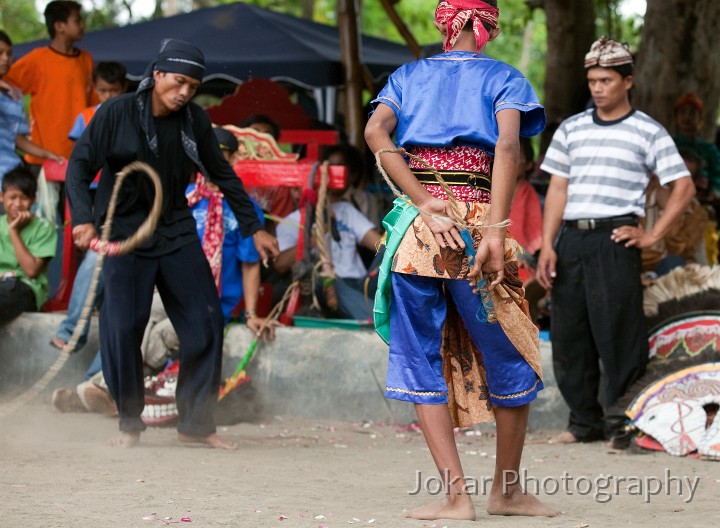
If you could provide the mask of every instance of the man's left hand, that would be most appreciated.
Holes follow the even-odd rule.
[[[279,249],[277,239],[264,230],[258,230],[253,236],[254,243],[257,250],[264,265],[267,267],[268,258],[276,258],[279,254]]]
[[[613,230],[610,239],[617,243],[624,243],[624,247],[636,247],[639,249],[643,249],[651,247],[658,239],[649,232],[646,232],[642,226],[622,226]]]

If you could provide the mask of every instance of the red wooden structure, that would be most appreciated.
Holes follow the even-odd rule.
[[[316,164],[319,158],[321,146],[334,144],[338,142],[338,133],[333,131],[287,130],[281,133],[279,143],[301,144],[306,146],[306,157],[298,161],[239,161],[234,165],[234,169],[245,185],[260,187],[298,187],[303,191],[320,186],[320,172]],[[329,166],[328,188],[333,189],[345,188],[345,168],[341,166]],[[289,301],[281,320],[284,324],[291,324],[291,317],[297,310],[299,306],[299,289],[295,289]],[[296,249],[296,260],[301,260],[304,252],[304,238],[301,231]],[[306,220],[306,210],[300,207],[300,225],[304,227]]]
[[[298,187],[303,190],[320,186],[320,172],[314,174],[315,164],[318,160],[321,146],[338,143],[338,133],[333,131],[297,130],[282,131],[279,143],[306,145],[306,157],[298,161],[238,161],[233,168],[245,185],[260,187]],[[65,212],[61,280],[54,297],[46,303],[44,309],[48,311],[65,310],[68,305],[77,268],[77,252],[73,242],[69,208],[66,203]],[[48,160],[43,165],[46,181],[65,182],[66,165]],[[334,189],[343,188],[345,184],[345,168],[340,166],[330,166],[328,187]],[[298,309],[299,294],[297,290],[288,303],[285,320]],[[303,236],[298,236],[297,259],[303,256]],[[305,212],[301,209],[301,226],[305,221]]]

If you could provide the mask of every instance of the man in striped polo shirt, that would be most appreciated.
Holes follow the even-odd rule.
[[[633,59],[627,47],[604,37],[593,44],[585,59],[588,83],[595,107],[565,120],[554,135],[541,168],[552,175],[545,206],[542,243],[537,275],[539,282],[552,292],[552,340],[554,371],[561,392],[570,409],[569,428],[554,440],[560,443],[584,442],[609,438],[613,447],[627,447],[629,438],[624,433],[625,416],[616,401],[644,371],[649,356],[642,302],[640,250],[660,240],[687,207],[695,192],[691,178],[669,134],[659,123],[631,106],[628,95],[633,85]],[[661,183],[672,188],[667,208],[651,231],[644,231],[637,219],[644,214],[645,192],[651,172],[657,174]],[[597,399],[601,380],[603,391],[602,405]]]

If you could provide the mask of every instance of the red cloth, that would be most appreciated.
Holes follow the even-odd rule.
[[[208,199],[207,215],[202,244],[203,251],[209,263],[218,292],[221,292],[222,256],[222,247],[224,239],[223,204],[223,196],[222,192],[209,189],[206,181],[202,174],[197,174],[196,187],[186,195],[189,207],[196,205],[204,198]]]
[[[540,200],[537,193],[528,180],[524,180],[515,191],[509,215],[511,223],[508,229],[510,233],[515,239],[529,254],[533,254],[540,249],[542,238],[542,213]]]
[[[415,146],[411,149],[411,153],[421,158],[438,171],[464,170],[489,175],[492,157],[480,148],[466,146],[440,147]],[[490,193],[485,190],[469,186],[453,186],[452,193],[456,200],[472,202],[490,203]],[[440,185],[422,184],[433,197],[445,200],[449,199],[446,192]],[[411,158],[408,166],[413,169],[425,170],[426,168],[423,164]]]
[[[472,21],[478,52],[482,49],[491,37],[482,22],[486,22],[496,28],[498,24],[499,10],[480,0],[447,0],[439,3],[436,9],[435,16],[438,23],[447,25],[448,36],[444,46],[444,51],[450,51],[455,44],[462,30],[468,21]]]

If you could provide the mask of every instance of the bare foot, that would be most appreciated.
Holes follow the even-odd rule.
[[[418,508],[415,508],[405,513],[404,517],[425,520],[449,519],[456,520],[475,520],[476,518],[474,506],[470,497],[466,495],[458,496],[451,502],[446,498]]]
[[[58,349],[63,350],[63,349],[67,343],[66,342],[66,341],[56,336],[51,339],[50,344],[52,346]]]
[[[180,442],[191,443],[200,443],[212,448],[231,450],[236,450],[238,446],[236,443],[225,439],[214,433],[205,437],[199,437],[187,435],[178,432],[178,439]]]
[[[566,444],[577,443],[578,439],[569,431],[564,431],[556,436],[552,438],[547,442],[550,444]]]
[[[132,448],[139,444],[140,440],[140,432],[138,431],[124,432],[123,430],[118,437],[111,438],[107,440],[107,444],[112,447]]]
[[[558,516],[561,512],[553,510],[532,495],[524,493],[519,487],[505,495],[501,493],[496,493],[491,491],[487,506],[487,511],[489,515],[522,516],[538,516],[553,517]]]

